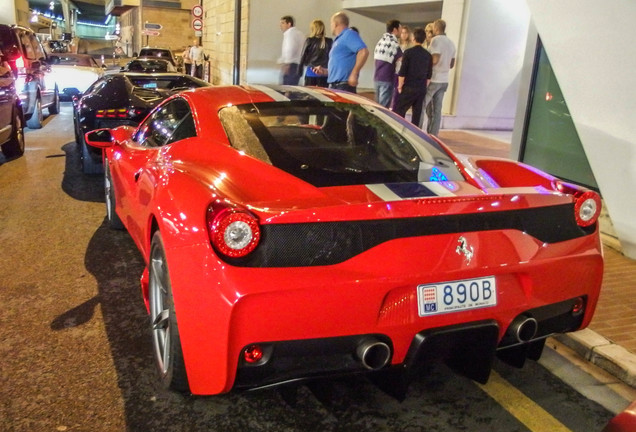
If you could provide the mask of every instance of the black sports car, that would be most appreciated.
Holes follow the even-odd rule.
[[[81,152],[83,173],[94,174],[103,172],[101,151],[85,144],[84,133],[100,128],[112,128],[123,125],[137,126],[154,107],[169,96],[180,91],[211,85],[209,83],[191,76],[178,73],[142,73],[124,72],[105,76],[94,83],[88,88],[81,98],[74,100],[74,114],[75,136]]]

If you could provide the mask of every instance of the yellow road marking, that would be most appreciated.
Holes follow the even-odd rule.
[[[541,432],[545,431],[558,432],[573,432],[565,426],[550,414],[509,383],[493,370],[492,370],[488,383],[484,385],[479,384],[482,389],[492,398],[499,403],[502,407],[533,432]]]

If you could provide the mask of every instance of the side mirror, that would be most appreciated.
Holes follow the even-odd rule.
[[[114,138],[110,130],[111,129],[97,129],[92,131],[85,134],[85,139],[86,143],[94,147],[102,149],[110,147],[115,143]]]

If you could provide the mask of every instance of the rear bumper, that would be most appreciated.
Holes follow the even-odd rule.
[[[260,362],[251,364],[239,357],[235,388],[260,388],[319,377],[375,371],[389,372],[385,388],[393,393],[404,393],[413,375],[422,367],[435,362],[443,361],[456,372],[482,383],[487,381],[496,355],[514,366],[521,367],[528,358],[538,361],[546,338],[555,333],[562,333],[578,329],[583,321],[583,313],[572,313],[578,299],[570,299],[565,301],[525,311],[518,316],[534,319],[537,325],[533,336],[523,340],[517,339],[516,319],[511,323],[504,333],[504,337],[500,339],[500,328],[496,320],[484,320],[422,330],[413,337],[406,355],[401,363],[391,365],[393,354],[393,344],[390,336],[383,334],[369,334],[319,339],[256,343],[245,346],[244,350],[255,345],[263,349],[266,354]],[[378,363],[373,367],[363,360],[360,348],[371,341],[385,344],[389,349],[389,357],[385,365]]]
[[[535,358],[544,339],[551,334],[571,331],[586,327],[591,319],[598,299],[603,271],[603,259],[598,233],[560,243],[542,244],[517,231],[495,231],[465,235],[475,247],[476,257],[468,264],[455,252],[457,235],[429,236],[424,246],[421,238],[407,238],[384,243],[338,265],[291,268],[244,268],[229,266],[215,257],[208,243],[166,250],[187,371],[192,392],[196,394],[224,393],[234,388],[265,387],[291,381],[327,375],[368,372],[354,352],[362,340],[373,337],[390,347],[390,360],[385,368],[410,370],[416,364],[442,360],[474,379],[485,381],[495,352],[514,364],[523,364],[526,358]],[[427,316],[418,316],[417,285],[475,278],[491,275],[497,280],[497,302],[495,306]],[[536,334],[520,343],[507,330],[520,317],[530,317],[537,321]],[[271,350],[270,361],[255,366],[242,363],[242,351],[251,344],[259,344]],[[572,315],[575,298],[584,298],[585,310]],[[459,367],[461,362],[475,369]],[[461,352],[460,348],[470,350],[473,354]]]

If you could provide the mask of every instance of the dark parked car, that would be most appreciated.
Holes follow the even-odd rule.
[[[6,60],[2,54],[0,54],[0,146],[5,157],[10,158],[22,155],[25,147],[23,130],[24,124],[21,102],[16,90],[15,82],[10,65]]]
[[[0,24],[0,51],[10,66],[16,81],[16,87],[20,96],[26,125],[30,128],[37,129],[42,127],[43,115],[42,109],[47,107],[50,114],[57,114],[59,110],[59,98],[58,89],[45,52],[33,31],[21,26]]]
[[[176,62],[173,54],[171,50],[166,48],[149,47],[145,47],[140,50],[138,57],[157,57],[171,61],[172,65],[176,67]]]
[[[207,86],[211,84],[194,77],[178,73],[159,73],[155,74],[127,72],[103,76],[88,88],[81,98],[74,101],[74,119],[76,139],[81,151],[82,159],[82,166],[84,173],[101,173],[103,169],[100,150],[87,146],[84,140],[84,133],[100,128],[112,128],[123,125],[137,126],[154,107],[169,96],[183,90]]]
[[[120,69],[121,72],[143,72],[147,73],[166,72],[177,72],[176,67],[167,59],[151,57],[145,58],[137,58],[132,60]]]

